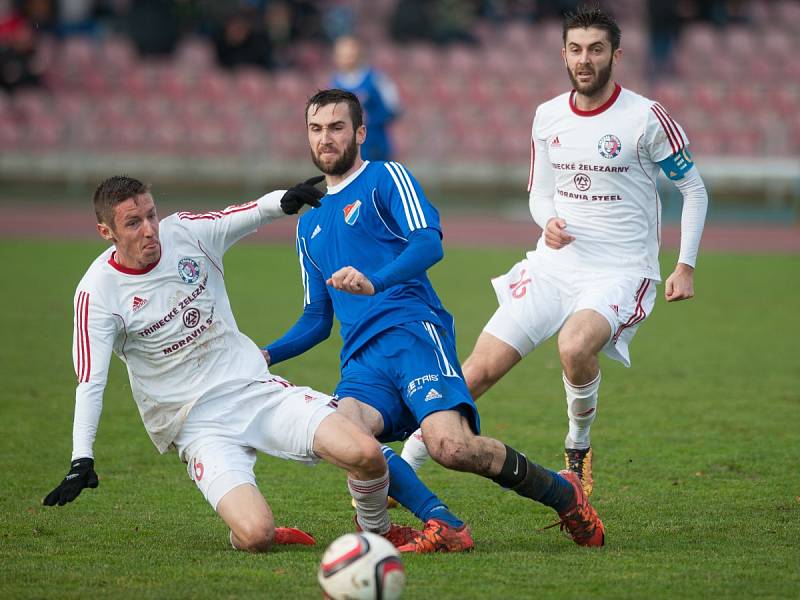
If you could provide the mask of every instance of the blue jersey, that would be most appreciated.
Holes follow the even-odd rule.
[[[365,160],[388,160],[391,156],[392,150],[388,132],[388,124],[399,114],[399,103],[398,96],[395,86],[387,77],[371,68],[366,68],[354,74],[337,73],[332,80],[332,87],[349,91],[357,96],[364,110],[367,129],[367,137],[361,148],[361,157]]]
[[[329,188],[319,207],[308,211],[299,219],[297,231],[297,248],[300,258],[304,290],[304,305],[330,299],[339,322],[343,345],[341,353],[342,364],[366,342],[379,333],[396,325],[413,321],[427,321],[452,329],[452,318],[443,307],[425,272],[400,284],[391,286],[373,296],[355,295],[329,287],[325,282],[333,273],[346,266],[352,266],[369,277],[393,261],[408,245],[407,237],[418,229],[432,229],[441,234],[438,211],[428,202],[420,185],[401,164],[393,162],[366,162],[359,170],[339,185]]]

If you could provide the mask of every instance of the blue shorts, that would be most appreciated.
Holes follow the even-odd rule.
[[[405,439],[418,428],[424,418],[435,411],[456,410],[466,416],[475,434],[480,432],[480,421],[476,406],[465,384],[455,349],[454,335],[442,327],[421,321],[401,324],[380,333],[356,352],[343,366],[341,380],[335,391],[336,398],[352,397],[378,410],[383,417],[384,430],[377,438],[383,443]]]

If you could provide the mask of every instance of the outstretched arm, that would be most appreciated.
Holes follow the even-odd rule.
[[[301,316],[293,326],[280,338],[263,348],[268,365],[273,365],[303,353],[310,349],[330,336],[333,320],[333,310],[330,298],[317,300],[306,305]]]
[[[323,276],[317,265],[308,253],[305,239],[298,230],[296,246],[300,262],[303,291],[303,313],[294,325],[281,337],[262,349],[268,364],[273,365],[303,353],[329,337],[332,326],[334,313],[331,299],[326,288]]]
[[[197,230],[203,243],[213,255],[220,257],[237,241],[255,231],[260,227],[282,216],[295,214],[306,205],[314,207],[320,206],[320,200],[325,194],[314,186],[323,180],[325,176],[316,176],[293,186],[286,190],[273,191],[253,201],[228,207],[222,210],[200,213],[178,212],[178,218],[186,226]]]

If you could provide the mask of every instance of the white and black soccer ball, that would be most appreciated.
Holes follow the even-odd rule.
[[[405,571],[398,552],[390,542],[379,535],[367,532],[345,534],[333,541],[326,550],[323,556],[318,573],[318,580],[326,597],[335,600],[394,600],[400,597],[405,585]]]

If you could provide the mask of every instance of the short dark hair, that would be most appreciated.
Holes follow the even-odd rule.
[[[578,7],[575,12],[570,12],[565,14],[564,19],[562,36],[565,47],[568,30],[574,29],[587,29],[592,27],[606,31],[609,37],[611,43],[612,51],[616,50],[620,47],[621,37],[621,30],[614,17],[600,8],[599,4],[585,4]]]
[[[93,201],[97,222],[114,227],[114,210],[117,205],[130,198],[149,193],[151,187],[137,179],[123,175],[108,178],[99,184],[94,193]]]
[[[357,96],[350,92],[339,89],[327,89],[325,90],[320,90],[308,99],[305,109],[305,114],[306,124],[308,121],[308,111],[310,107],[315,105],[319,108],[331,104],[345,103],[348,106],[354,129],[357,129],[363,125],[363,109]]]

